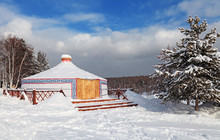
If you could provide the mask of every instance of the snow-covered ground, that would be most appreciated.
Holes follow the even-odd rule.
[[[199,112],[194,112],[192,107],[187,106],[183,104],[174,104],[162,105],[160,100],[155,98],[154,96],[140,96],[128,90],[126,93],[129,99],[138,103],[139,107],[122,108],[82,112],[77,111],[67,98],[60,94],[57,94],[35,106],[31,105],[28,101],[21,101],[17,98],[4,96],[1,90],[0,97],[0,139],[16,140],[17,139],[27,140],[50,139],[75,139],[73,140],[82,139],[96,140],[111,139],[145,139],[168,139],[172,140],[176,139],[180,140],[197,139],[201,140],[205,139],[218,140],[220,139],[220,113],[219,108],[201,107]]]

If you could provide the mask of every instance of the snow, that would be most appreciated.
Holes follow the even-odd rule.
[[[19,98],[20,100],[23,95],[24,100],[27,101],[28,101],[28,96],[24,93],[26,92],[22,91],[20,97]],[[7,91],[6,90],[6,92],[7,92]]]
[[[157,69],[155,69],[155,72],[159,74],[159,75],[163,75],[163,72]]]
[[[213,60],[209,57],[205,55],[204,56],[200,54],[195,57],[191,57],[188,61],[189,62],[194,62],[192,61],[201,62],[209,62]]]
[[[217,52],[216,55],[218,57],[220,57],[220,52]]]
[[[196,66],[192,64],[190,65],[186,68],[185,73],[193,74],[197,74],[195,72],[205,69],[202,67]]]
[[[68,59],[72,59],[72,57],[71,56],[67,54],[63,54],[61,57],[61,59],[68,58]]]
[[[107,80],[103,78],[95,75],[86,71],[82,69],[81,69],[75,65],[71,62],[69,62],[63,61],[65,62],[62,62],[56,66],[50,69],[40,73],[34,75],[29,77],[24,78],[23,80],[28,79],[35,79],[52,78],[75,78],[92,79],[96,79]],[[68,57],[68,55],[65,55],[61,57]]]
[[[219,108],[214,107],[210,108],[208,105],[201,107],[199,112],[193,111],[193,107],[187,106],[183,104],[174,104],[170,103],[166,105],[161,104],[162,101],[158,99],[153,95],[149,96],[145,95],[139,95],[129,91],[125,92],[128,99],[133,101],[139,104],[139,107],[122,108],[84,112],[78,112],[74,107],[75,105],[70,103],[70,101],[61,94],[55,94],[50,98],[36,105],[32,105],[28,102],[26,102],[14,97],[4,96],[1,89],[0,94],[0,139],[16,139],[18,140],[23,139],[70,139],[79,140],[89,139],[93,140],[110,139],[132,139],[136,140],[143,139],[168,139],[172,140],[199,139],[208,139],[217,140],[220,136],[220,113]]]

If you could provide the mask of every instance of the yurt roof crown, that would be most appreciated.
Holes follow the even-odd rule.
[[[63,54],[61,57],[62,62],[71,62],[72,57],[71,56],[67,54]]]

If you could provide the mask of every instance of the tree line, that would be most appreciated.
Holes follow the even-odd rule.
[[[23,39],[16,36],[9,35],[6,37],[1,37],[0,40],[0,69],[1,69],[0,73],[1,83],[4,87],[13,88],[17,88],[20,86],[22,77],[23,78],[41,72],[50,68],[48,61],[46,57],[46,53],[42,52],[43,51],[38,51],[37,56],[35,56],[34,48]]]
[[[106,78],[107,80],[107,84],[109,89],[116,89],[121,88],[119,89],[128,88],[132,88],[135,93],[142,94],[145,92],[150,94],[153,90],[153,86],[151,85],[155,85],[155,81],[157,80],[149,78],[149,76],[147,75],[145,76],[137,76],[121,77],[112,77]]]

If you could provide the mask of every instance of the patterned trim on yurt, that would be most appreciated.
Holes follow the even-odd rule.
[[[100,86],[102,84],[106,84],[107,86],[107,80],[101,80],[100,78]]]
[[[75,99],[76,97],[76,79],[74,78],[64,78],[66,79],[62,78],[63,79],[55,78],[49,78],[45,79],[24,79],[20,82],[23,84],[55,84],[70,83],[71,85],[71,95],[72,99]]]
[[[107,80],[100,80],[100,94],[100,98],[102,98],[102,88],[101,90],[102,86],[101,85],[107,85]]]

